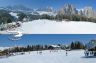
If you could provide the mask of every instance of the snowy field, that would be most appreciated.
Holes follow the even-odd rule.
[[[6,58],[4,58],[0,59],[0,63],[96,63],[96,58],[84,58],[84,51],[82,50],[72,51],[68,52],[68,56],[66,56],[66,52],[62,50],[57,51],[59,52],[51,52],[50,54],[50,51],[43,51],[43,53],[41,54],[37,54],[37,52],[32,52],[29,54],[30,53],[25,53],[25,55],[19,55]]]
[[[79,21],[81,22],[71,21],[66,21],[58,22],[50,20],[46,20],[45,19],[41,20],[36,20],[28,22],[26,22],[22,23],[22,26],[15,30],[17,31],[17,30],[25,34],[96,34],[96,28],[95,30],[96,26],[96,23],[89,22]],[[1,35],[2,34],[6,34],[7,33],[8,35],[8,32],[4,31],[1,32],[0,30]]]
[[[96,23],[88,22],[79,22],[73,21],[67,22],[65,21],[59,22],[48,20],[33,20],[35,21],[27,22],[23,23],[21,29],[20,27],[21,30],[19,31],[21,31],[26,34],[26,33],[29,34],[96,34],[96,28],[95,30],[96,26]]]

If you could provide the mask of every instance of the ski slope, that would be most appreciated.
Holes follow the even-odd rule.
[[[96,34],[96,28],[95,30],[96,26],[96,23],[88,22],[84,22],[80,21],[82,22],[71,21],[67,22],[67,21],[58,22],[50,20],[36,20],[32,21],[23,23],[21,28],[19,28],[23,30],[21,31],[26,34],[26,33],[29,34]]]
[[[6,58],[4,58],[0,59],[0,63],[96,63],[96,58],[84,58],[84,51],[83,50],[71,51],[68,52],[68,56],[66,56],[66,52],[62,50],[57,51],[59,52],[51,52],[50,54],[50,51],[43,51],[42,54],[37,54],[36,50],[35,52],[31,52],[30,55],[27,51],[27,53],[24,54],[26,55],[19,55]]]

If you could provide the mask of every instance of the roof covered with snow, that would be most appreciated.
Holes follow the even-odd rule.
[[[50,45],[55,48],[59,48],[61,46],[55,45]]]

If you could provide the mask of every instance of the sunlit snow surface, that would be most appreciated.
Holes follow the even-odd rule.
[[[88,22],[84,22],[80,21],[82,22],[71,21],[67,22],[67,21],[58,22],[50,20],[36,20],[32,21],[23,23],[21,28],[23,33],[27,34],[25,33],[30,34],[96,34],[96,28],[95,30],[96,26],[96,23]]]
[[[4,58],[0,59],[0,63],[96,63],[96,58],[85,58],[84,55],[84,51],[82,50],[72,51],[68,52],[68,56],[66,56],[66,52],[62,50],[60,52],[60,50],[57,52],[51,52],[50,54],[50,51],[43,51],[43,53],[41,54],[37,54],[37,52],[33,52],[29,53],[31,54],[27,53],[24,55],[19,55],[6,58]]]

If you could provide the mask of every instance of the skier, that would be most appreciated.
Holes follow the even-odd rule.
[[[87,50],[86,55],[89,56],[89,52]]]
[[[66,57],[68,54],[67,49],[66,51]]]

